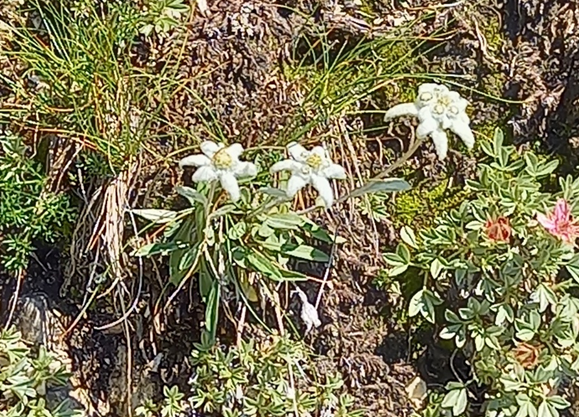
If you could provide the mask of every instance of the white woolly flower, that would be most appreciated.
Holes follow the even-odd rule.
[[[314,305],[310,304],[310,303],[305,293],[298,287],[296,287],[295,293],[297,293],[302,302],[302,307],[300,316],[306,326],[306,335],[313,327],[318,328],[321,324],[317,311]]]
[[[319,193],[325,204],[326,208],[331,208],[334,201],[333,191],[328,179],[345,179],[347,174],[341,165],[332,162],[324,148],[320,146],[314,147],[310,152],[299,144],[292,142],[287,146],[291,159],[281,161],[274,164],[271,168],[271,172],[277,172],[285,170],[291,171],[292,174],[288,182],[286,193],[289,198],[293,198],[297,192],[310,183]]]
[[[449,129],[457,135],[470,150],[474,145],[475,139],[470,126],[470,120],[466,112],[468,101],[455,92],[440,84],[427,83],[421,85],[418,90],[418,96],[414,103],[405,103],[397,105],[388,110],[385,115],[385,120],[400,116],[410,115],[418,117],[419,123],[416,134],[418,138],[431,137],[435,146],[437,154],[440,160],[445,159],[448,151],[448,140],[445,130]]]
[[[203,141],[200,146],[202,154],[191,155],[182,159],[179,163],[180,167],[187,166],[193,166],[198,168],[193,175],[192,180],[195,182],[211,182],[219,180],[222,187],[229,195],[232,201],[237,202],[240,197],[240,192],[237,178],[246,177],[251,177],[257,175],[257,169],[254,163],[238,160],[244,150],[242,145],[237,143],[228,147],[211,141]]]

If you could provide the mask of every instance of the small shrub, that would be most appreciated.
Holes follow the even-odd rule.
[[[20,137],[14,136],[0,137],[0,252],[3,264],[8,270],[24,269],[27,264],[29,254],[33,250],[32,241],[39,239],[49,242],[54,242],[62,235],[74,217],[74,213],[70,206],[68,198],[64,195],[53,194],[44,190],[46,180],[38,164],[29,158],[26,154],[26,149]]]
[[[138,414],[148,417],[169,415],[169,408],[173,413],[189,409],[209,416],[230,417],[253,416],[260,417],[307,415],[321,417],[361,417],[364,413],[353,409],[353,398],[342,392],[343,382],[339,374],[326,374],[322,380],[318,380],[315,370],[312,353],[303,342],[294,341],[289,338],[275,335],[261,341],[242,342],[239,346],[226,349],[212,345],[211,341],[205,338],[203,343],[196,345],[192,355],[192,362],[194,373],[190,380],[192,390],[186,402],[176,388],[170,389],[166,388],[164,405],[160,407],[149,401],[138,409]]]
[[[493,144],[482,143],[483,150],[491,159],[491,163],[479,165],[478,181],[468,181],[467,186],[474,197],[435,221],[433,227],[416,235],[410,228],[403,228],[402,241],[395,253],[384,254],[392,276],[418,276],[422,285],[409,302],[409,316],[421,315],[428,322],[441,326],[440,338],[454,341],[456,348],[462,352],[471,366],[472,377],[468,380],[459,380],[449,383],[440,402],[426,411],[428,416],[445,415],[463,416],[483,414],[489,417],[512,417],[559,416],[559,411],[570,406],[565,389],[579,377],[579,318],[579,300],[576,289],[579,281],[579,257],[573,244],[579,230],[571,214],[566,212],[567,202],[571,203],[573,213],[578,214],[579,180],[568,177],[559,181],[561,191],[554,193],[544,191],[543,184],[557,167],[557,161],[545,161],[530,151],[518,156],[513,147],[503,145],[503,134],[497,130]],[[473,403],[473,388],[483,389],[482,405]]]
[[[0,416],[5,417],[35,416],[50,417],[66,417],[78,415],[70,406],[67,400],[50,409],[45,398],[47,390],[52,386],[63,386],[67,384],[69,376],[65,370],[64,366],[41,346],[37,356],[33,357],[30,350],[21,339],[21,334],[13,328],[0,331]]]

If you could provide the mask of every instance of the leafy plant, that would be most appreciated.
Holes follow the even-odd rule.
[[[225,289],[247,303],[258,301],[258,294],[265,294],[275,305],[275,286],[281,282],[307,280],[307,275],[289,269],[290,259],[314,262],[328,262],[328,255],[307,242],[315,240],[333,244],[333,237],[303,215],[291,211],[287,203],[310,177],[303,176],[298,169],[309,170],[308,162],[317,167],[321,163],[331,163],[316,154],[310,162],[287,160],[278,163],[280,167],[290,166],[296,168],[288,183],[288,191],[265,186],[256,191],[248,180],[242,180],[240,189],[234,172],[246,172],[256,176],[258,168],[252,163],[238,160],[243,149],[238,143],[226,148],[211,142],[204,142],[201,146],[211,157],[204,155],[193,155],[182,159],[181,164],[199,166],[192,179],[198,182],[197,189],[178,187],[177,192],[187,199],[192,207],[179,211],[148,209],[133,210],[133,212],[156,224],[164,224],[156,234],[162,234],[162,238],[135,251],[136,256],[169,255],[169,267],[172,284],[179,286],[194,275],[198,276],[200,294],[206,305],[206,327],[211,340],[215,340],[221,294]],[[399,191],[409,188],[405,180],[389,179],[369,182],[350,193],[350,197],[381,191]],[[332,204],[333,192],[326,177],[317,176],[318,187],[326,204]],[[218,180],[230,198],[224,200],[225,194],[218,192]],[[292,178],[296,178],[293,192],[289,191]],[[297,144],[289,147],[295,149]]]
[[[416,235],[410,228],[403,229],[402,240],[395,252],[385,254],[390,276],[418,276],[422,282],[421,289],[413,295],[409,303],[409,316],[419,315],[429,322],[442,327],[439,337],[453,341],[471,365],[472,377],[465,381],[459,380],[449,383],[437,413],[431,408],[428,415],[479,415],[473,402],[473,387],[483,388],[485,393],[481,408],[487,417],[514,417],[559,416],[559,411],[570,406],[565,388],[579,376],[579,330],[577,289],[579,281],[579,257],[573,244],[579,230],[571,214],[565,210],[567,202],[571,202],[572,212],[578,215],[579,180],[570,177],[558,179],[561,191],[555,194],[545,191],[542,182],[548,181],[557,164],[529,152],[519,155],[512,146],[504,146],[502,132],[497,129],[493,143],[483,143],[482,148],[492,161],[479,166],[478,181],[468,181],[467,186],[474,197],[435,221],[435,226]],[[541,213],[551,213],[556,197],[558,201],[554,212],[546,216]]]
[[[122,167],[141,150],[140,146],[146,137],[154,136],[153,132],[146,132],[156,118],[156,110],[146,108],[149,96],[165,72],[155,78],[137,70],[131,62],[130,49],[138,39],[138,28],[145,22],[134,2],[116,1],[106,2],[106,8],[99,2],[84,0],[51,2],[40,0],[33,0],[28,3],[30,17],[34,17],[35,25],[15,25],[6,28],[11,38],[11,47],[3,52],[7,57],[20,63],[25,70],[24,76],[34,81],[33,88],[24,88],[18,83],[10,84],[20,101],[18,106],[7,105],[0,112],[10,120],[18,120],[27,128],[36,128],[40,126],[76,143],[82,142],[85,161],[108,175]],[[38,120],[32,124],[26,117],[23,106],[33,107]],[[141,117],[142,112],[148,112],[148,118]]]
[[[47,390],[52,386],[63,386],[67,384],[69,376],[63,365],[47,352],[44,346],[40,346],[37,357],[33,357],[30,350],[21,339],[21,334],[12,328],[0,331],[0,415],[4,417],[30,416],[57,417],[66,417],[79,415],[70,405],[67,400],[53,407],[48,408],[45,397]]]
[[[320,382],[315,375],[311,353],[304,343],[275,335],[260,342],[253,340],[225,350],[207,343],[197,345],[192,355],[192,364],[196,369],[191,379],[192,391],[190,402],[194,410],[213,415],[229,417],[238,417],[244,415],[260,416],[325,415],[357,417],[364,414],[360,411],[353,410],[353,399],[348,395],[340,393],[344,383],[339,375],[326,374]]]
[[[141,406],[137,407],[135,411],[137,416],[150,417],[160,416],[163,417],[179,417],[183,411],[190,408],[190,405],[185,402],[184,398],[184,394],[180,392],[178,387],[176,386],[169,388],[165,385],[163,392],[164,399],[161,405],[158,405],[153,401],[149,399],[144,402]]]
[[[28,262],[28,256],[33,249],[32,242],[38,238],[52,243],[66,231],[66,227],[74,217],[74,213],[66,196],[47,192],[44,188],[46,180],[39,165],[29,158],[26,154],[26,148],[19,136],[0,136],[0,201],[0,252],[4,266],[9,270],[17,270],[25,268]]]
[[[180,25],[180,19],[190,10],[183,0],[152,0],[147,2],[146,9],[144,13],[143,22],[139,30],[146,36],[148,36],[154,31],[159,34],[167,33],[167,32]]]

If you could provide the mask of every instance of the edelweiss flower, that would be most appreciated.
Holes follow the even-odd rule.
[[[295,293],[297,293],[302,302],[302,307],[300,316],[304,322],[306,326],[306,335],[313,327],[318,328],[321,324],[316,307],[310,304],[306,295],[299,287],[296,287]]]
[[[328,179],[346,179],[345,169],[341,166],[332,162],[323,147],[319,146],[314,147],[311,151],[307,151],[304,147],[292,141],[287,147],[290,155],[292,159],[285,160],[275,163],[271,168],[271,172],[277,172],[285,170],[289,170],[292,174],[288,182],[286,193],[288,197],[293,198],[297,192],[310,183],[317,190],[324,202],[327,208],[331,207],[334,201],[334,195]]]
[[[558,199],[553,212],[544,215],[539,213],[537,215],[537,221],[551,234],[559,238],[564,242],[573,244],[579,235],[579,226],[571,214],[570,206],[565,199]]]
[[[418,92],[418,97],[414,103],[405,103],[394,106],[386,112],[385,120],[400,116],[410,115],[418,117],[419,123],[416,134],[418,138],[432,137],[438,157],[441,161],[446,157],[448,150],[448,140],[445,130],[449,129],[462,139],[465,144],[470,150],[474,145],[475,139],[469,125],[471,121],[465,111],[468,104],[468,101],[455,92],[442,85],[430,83],[420,85]]]
[[[217,144],[211,141],[205,141],[201,143],[200,147],[203,154],[192,155],[184,158],[179,163],[180,167],[187,166],[191,166],[198,167],[192,178],[193,182],[211,182],[219,180],[222,187],[229,195],[232,201],[237,201],[240,197],[240,193],[237,178],[255,176],[257,173],[257,167],[251,162],[240,161],[239,158],[244,150],[241,144],[236,144],[226,147],[222,144]]]

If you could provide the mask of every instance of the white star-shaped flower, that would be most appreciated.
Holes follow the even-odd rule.
[[[195,182],[211,182],[219,180],[222,187],[229,195],[232,201],[237,202],[240,197],[240,192],[237,178],[257,176],[257,168],[254,163],[238,160],[244,150],[242,145],[237,143],[228,147],[211,141],[203,141],[200,146],[202,154],[191,155],[182,159],[179,163],[180,167],[187,166],[193,166],[198,168],[193,175],[192,180]]]
[[[341,165],[333,163],[327,154],[326,150],[320,146],[314,147],[310,152],[298,144],[292,141],[287,147],[289,153],[292,159],[285,160],[275,163],[271,168],[271,172],[277,172],[285,170],[291,171],[292,174],[288,182],[286,193],[289,198],[293,198],[297,192],[310,183],[319,193],[325,204],[326,208],[331,208],[334,201],[333,191],[328,179],[346,179],[346,174],[345,170]]]
[[[468,101],[460,96],[457,92],[451,91],[445,86],[439,84],[427,83],[421,85],[418,90],[418,96],[414,103],[405,103],[396,105],[387,111],[385,115],[385,121],[400,116],[410,115],[418,117],[419,123],[416,134],[418,138],[431,137],[435,146],[437,154],[440,160],[445,159],[448,151],[448,140],[445,130],[449,129],[457,135],[470,150],[474,145],[475,139],[470,126],[470,120],[466,112]]]

